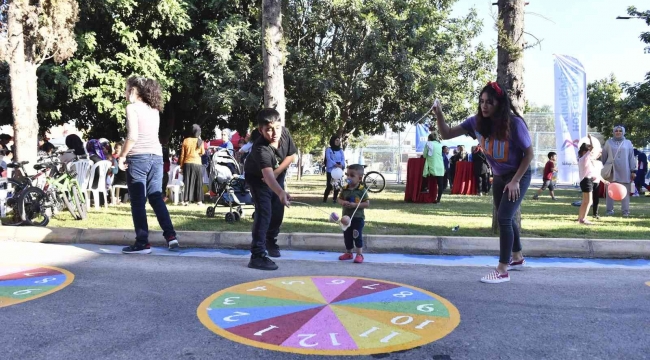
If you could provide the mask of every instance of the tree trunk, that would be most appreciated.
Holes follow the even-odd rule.
[[[497,82],[507,90],[513,105],[517,110],[521,114],[525,106],[525,100],[523,76],[524,68],[524,60],[523,55],[525,43],[524,38],[524,14],[525,0],[498,0],[499,23],[497,27],[499,32],[498,49],[498,57]]]
[[[38,103],[37,94],[37,76],[36,71],[38,66],[30,62],[31,59],[27,58],[24,38],[22,21],[26,5],[24,0],[10,2],[8,13],[8,40],[9,50],[7,57],[9,68],[12,103],[15,153],[14,161],[28,161],[33,165],[37,158],[37,141],[38,131],[37,108]],[[32,165],[25,168],[31,169]]]
[[[511,100],[512,104],[519,114],[522,114],[525,104],[525,98],[523,77],[524,69],[524,61],[523,54],[525,45],[524,36],[524,14],[525,0],[498,0],[498,21],[497,26],[498,32],[498,55],[497,82],[506,89]],[[493,214],[492,229],[494,234],[498,234],[499,230],[497,218],[496,207],[493,205]],[[521,210],[518,209],[514,219],[521,230]]]
[[[284,126],[285,118],[286,104],[284,90],[283,67],[285,59],[285,53],[283,36],[281,6],[282,0],[262,0],[263,11],[262,18],[262,41],[263,63],[264,97],[264,106],[267,108],[275,108],[280,114],[282,123]]]

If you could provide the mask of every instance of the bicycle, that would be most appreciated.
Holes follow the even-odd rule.
[[[384,176],[380,172],[376,171],[370,171],[364,175],[363,180],[365,187],[367,187],[369,192],[374,193],[379,193],[384,190],[386,185]]]
[[[370,171],[363,176],[362,182],[369,192],[374,193],[379,193],[384,190],[386,185],[384,176],[380,172],[374,171]],[[343,185],[343,178],[336,180],[332,179],[331,183],[335,190],[340,190]],[[364,164],[364,168],[366,167]]]
[[[25,224],[36,226],[46,226],[49,222],[50,218],[47,214],[47,209],[53,205],[48,203],[45,193],[42,189],[32,185],[34,180],[43,175],[43,171],[31,176],[24,176],[16,174],[11,178],[4,179],[2,181],[12,185],[14,189],[12,198],[7,199],[7,206],[12,207],[14,211],[14,221],[16,226]],[[29,161],[22,161],[20,162],[14,162],[7,164],[7,168],[20,169],[22,174],[26,174],[24,167]]]
[[[55,205],[55,209],[62,210],[64,204],[75,220],[82,220],[87,218],[87,210],[85,202],[85,197],[82,195],[81,188],[76,178],[76,173],[68,168],[66,165],[61,163],[56,155],[52,155],[40,159],[40,161],[49,160],[49,161],[35,165],[35,170],[46,170],[50,169],[50,175],[46,178],[46,182],[43,189],[48,197]],[[79,160],[81,157],[77,155],[76,159]],[[59,171],[60,164],[63,171]],[[66,152],[58,152],[59,155]]]

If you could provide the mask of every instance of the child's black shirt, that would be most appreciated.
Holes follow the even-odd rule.
[[[244,169],[246,177],[263,178],[261,169],[269,167],[275,170],[286,157],[294,155],[297,151],[295,144],[288,130],[283,127],[279,144],[277,149],[271,146],[269,142],[262,136],[256,140],[246,160]]]

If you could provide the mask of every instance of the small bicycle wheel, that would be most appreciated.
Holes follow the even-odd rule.
[[[81,219],[79,215],[77,213],[76,209],[74,205],[70,200],[68,196],[68,192],[63,191],[59,193],[59,195],[64,204],[72,216],[75,220],[79,220]]]
[[[363,179],[364,185],[368,188],[368,192],[374,193],[378,193],[384,190],[386,185],[384,176],[380,173],[376,171],[371,171],[366,174]]]
[[[225,214],[225,221],[230,224],[234,223],[235,221],[235,217],[233,212],[229,212]]]
[[[18,202],[18,206],[21,211],[21,219],[29,225],[38,226],[46,226],[49,222],[49,217],[46,213],[46,209],[47,195],[40,188],[34,187],[30,187],[23,191]]]
[[[242,217],[244,216],[244,212],[241,206],[240,205],[237,209],[237,213],[241,216],[239,217]]]
[[[206,209],[206,216],[209,218],[213,218],[215,215],[215,208],[211,206]]]
[[[231,213],[233,214],[235,222],[239,222],[241,219],[240,213],[236,212]]]
[[[86,201],[85,197],[84,196],[81,192],[77,184],[74,185],[72,185],[72,191],[73,199],[80,220],[83,220],[87,218],[87,210],[85,201]]]

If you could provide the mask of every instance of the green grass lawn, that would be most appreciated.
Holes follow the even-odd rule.
[[[371,194],[370,208],[366,210],[366,224],[364,232],[368,234],[451,236],[491,236],[491,197],[444,195],[440,205],[426,204],[416,204],[404,202],[404,185],[390,185],[380,194]],[[581,225],[574,221],[577,217],[578,209],[570,204],[581,197],[579,190],[556,190],[558,201],[551,201],[547,191],[539,201],[529,199],[537,188],[533,187],[528,192],[522,206],[522,236],[526,237],[612,239],[646,239],[650,233],[650,198],[642,197],[632,198],[631,217],[623,219],[620,215],[620,203],[615,209],[618,216],[610,217],[603,216],[592,226]],[[227,225],[223,217],[228,208],[222,206],[216,207],[216,218],[206,218],[205,213],[207,205],[201,207],[194,205],[187,206],[168,205],[176,230],[201,231],[250,231],[252,220],[250,216],[253,210],[253,206],[245,206],[245,215],[241,222]],[[49,226],[54,227],[99,228],[115,228],[132,229],[132,222],[129,204],[98,211],[92,209],[86,221],[74,221],[69,214],[64,213],[51,220]],[[332,233],[341,232],[339,226],[328,222],[326,214],[310,207],[295,205],[286,210],[282,229],[284,233],[299,232]],[[340,215],[341,208],[331,203],[321,203],[325,180],[324,176],[309,176],[298,182],[294,180],[288,184],[288,189],[294,200],[309,203],[327,212],[337,211]],[[160,230],[153,211],[148,209],[150,229]],[[605,212],[604,199],[601,199],[600,210],[602,216]],[[457,225],[461,226],[457,233],[450,230]]]

